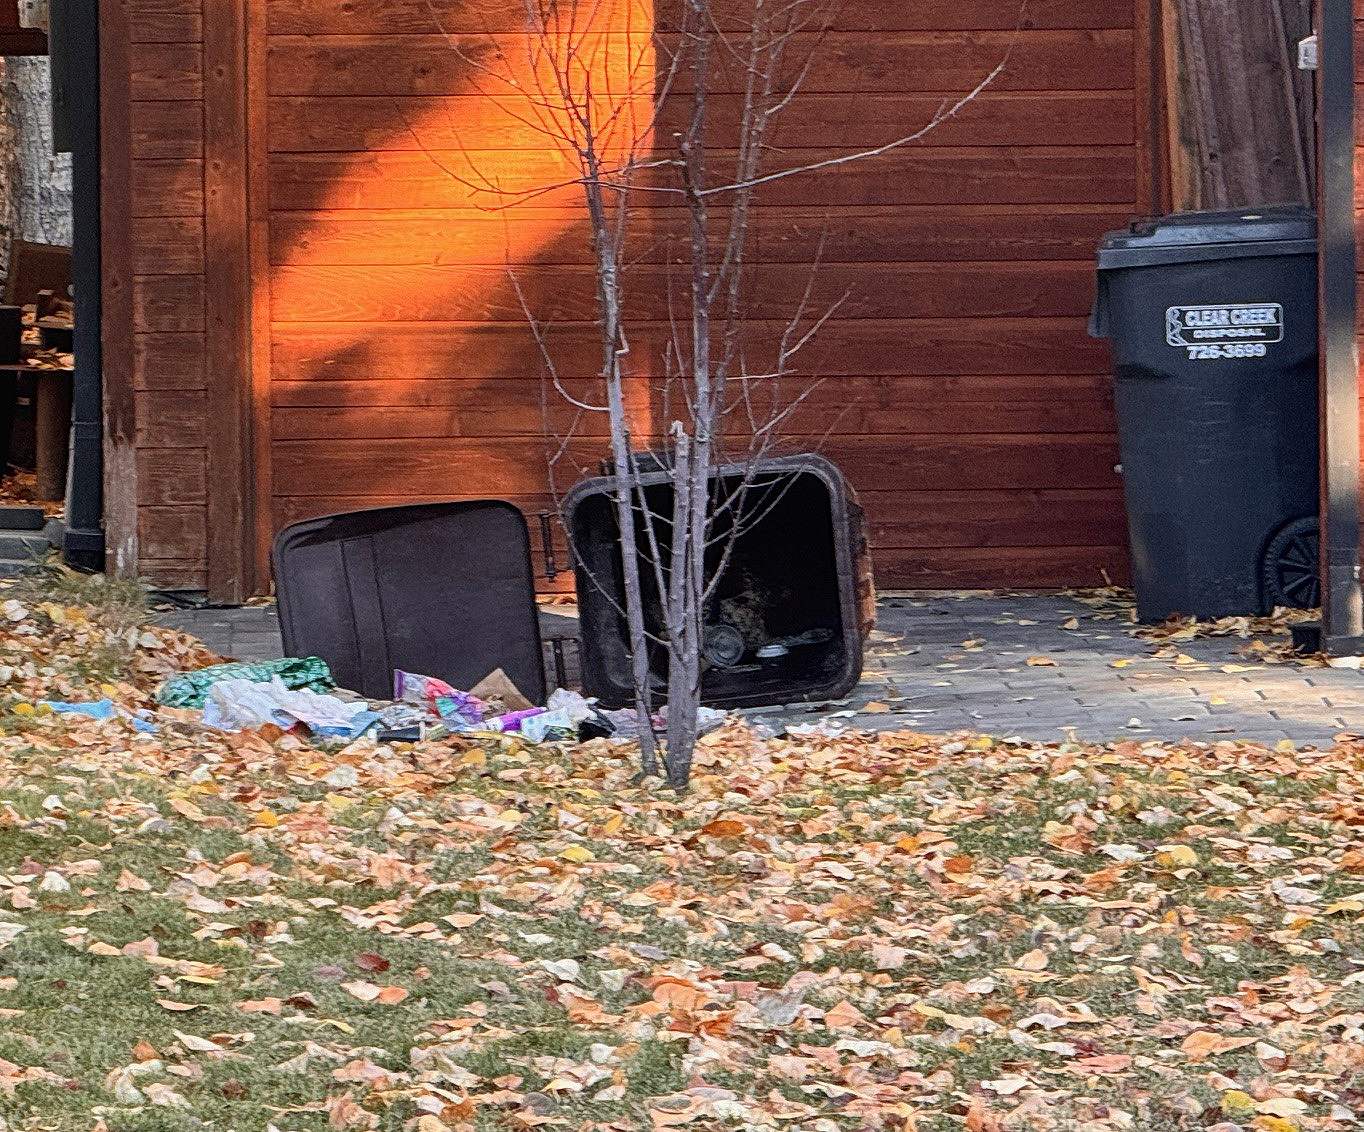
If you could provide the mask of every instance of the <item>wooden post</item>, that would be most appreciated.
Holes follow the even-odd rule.
[[[99,6],[100,32],[100,61],[102,348],[106,569],[113,573],[134,574],[138,568],[138,466],[136,444],[133,325],[132,148],[130,32],[130,0],[102,0]]]
[[[205,294],[210,297],[205,314],[205,345],[208,395],[207,468],[207,582],[210,599],[224,603],[240,602],[251,592],[255,550],[250,502],[251,372],[250,329],[251,301],[247,182],[246,0],[219,0],[204,7],[204,118]]]

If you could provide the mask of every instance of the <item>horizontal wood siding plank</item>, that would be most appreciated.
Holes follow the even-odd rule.
[[[204,508],[195,506],[170,507],[154,506],[141,506],[138,511],[138,533],[142,561],[165,559],[197,564],[204,560],[206,545],[206,525]]]
[[[196,43],[142,43],[133,45],[130,51],[132,71],[131,78],[132,98],[137,101],[191,100],[203,97],[203,59],[201,46]]]
[[[182,11],[133,11],[130,23],[131,40],[135,43],[144,44],[151,43],[172,44],[200,43],[202,39],[202,14],[197,3],[184,5]]]
[[[133,286],[134,332],[166,331],[171,332],[204,331],[204,282],[202,276],[135,276]]]
[[[875,555],[876,582],[881,589],[975,589],[979,588],[1052,589],[1074,586],[1122,585],[1131,582],[1129,557],[1125,542],[1111,547],[1051,547],[953,548],[881,551]]]
[[[128,0],[129,22],[136,36],[136,28],[147,23],[154,23],[159,20],[176,19],[188,20],[202,15],[203,6],[206,0]]]
[[[205,386],[205,350],[203,333],[195,332],[134,334],[134,364],[135,386],[136,390],[202,390]]]
[[[525,27],[525,0],[484,0],[474,5],[465,0],[324,0],[267,0],[268,28],[271,34],[385,35],[390,34],[514,32]],[[832,9],[828,18],[831,29],[840,31],[987,30],[1010,31],[1021,25],[1025,28],[1131,28],[1132,22],[1131,0],[1031,0],[1022,8],[995,0],[956,0],[952,2],[923,3],[904,0],[861,0]],[[723,27],[733,26],[725,5],[719,2],[715,8]],[[660,5],[661,27],[678,26],[668,22],[668,7]],[[639,4],[639,16],[648,16],[654,6]]]
[[[133,269],[137,274],[153,274],[202,275],[204,268],[203,223],[198,217],[136,218],[132,224],[132,237],[134,254]]]
[[[137,439],[139,446],[157,449],[183,448],[202,449],[206,443],[206,396],[203,390],[159,390],[146,392],[137,399]]]
[[[475,94],[433,97],[277,97],[270,100],[269,148],[276,152],[336,152],[523,149],[543,147],[544,142],[510,114],[499,118],[486,114],[486,100]],[[1130,92],[988,92],[927,134],[922,143],[929,146],[1122,145],[1133,142],[1134,126]],[[803,94],[776,120],[767,140],[771,146],[791,152],[842,146],[868,148],[889,144],[921,129],[942,110],[942,95],[875,94]],[[736,136],[743,102],[738,96],[722,95],[712,101],[715,137]],[[689,104],[680,99],[668,103],[657,133],[666,138],[680,128]]]
[[[1088,338],[1082,319],[965,319],[830,322],[801,354],[801,370],[825,377],[880,375],[928,376],[953,375],[1105,374],[1112,371],[1108,344]],[[273,379],[296,381],[322,376],[334,380],[447,378],[456,375],[487,380],[522,378],[542,372],[543,362],[524,324],[412,324],[399,335],[388,324],[274,326],[272,333]],[[594,326],[559,327],[545,331],[549,348],[567,379],[592,376],[600,365],[600,345]],[[668,330],[665,325],[635,325],[633,348],[641,373],[653,371]],[[760,324],[750,329],[756,340],[771,342],[781,333],[781,325]]]
[[[198,159],[174,160],[149,160],[135,159],[133,163],[133,213],[135,218],[150,217],[203,217],[203,161]]]
[[[134,102],[131,107],[133,151],[139,159],[203,159],[203,111],[202,102],[177,100],[160,102]]]
[[[502,384],[493,390],[468,382],[470,388],[441,406],[274,407],[271,418],[273,436],[280,440],[327,439],[367,439],[418,440],[451,437],[511,438],[572,435],[602,437],[609,434],[605,414],[590,414],[579,420],[575,408],[549,387]],[[1106,399],[998,403],[933,400],[870,405],[858,381],[825,382],[804,402],[798,404],[803,383],[792,380],[792,398],[777,400],[775,409],[796,405],[783,427],[784,435],[884,436],[1095,433],[1114,428],[1113,409]],[[759,396],[756,406],[767,413],[770,403]]]
[[[814,55],[802,88],[812,93],[895,92],[968,92],[1008,59],[995,85],[1000,90],[1131,90],[1134,65],[1132,32],[1126,29],[1025,31],[893,32],[869,36],[861,32],[797,33],[787,50],[789,76],[778,76],[778,82],[794,80],[796,70]],[[268,60],[268,90],[271,95],[310,96],[396,96],[473,93],[489,86],[472,59],[491,58],[486,34],[457,36],[453,45],[438,33],[406,36],[379,35],[367,40],[347,35],[324,40],[314,36],[272,37]],[[725,56],[731,65],[718,67],[710,88],[718,93],[745,89],[737,63]],[[639,45],[617,36],[619,44],[599,48],[630,59]],[[506,48],[524,47],[524,37],[511,34]],[[685,92],[687,76],[675,80],[675,90]]]
[[[201,560],[183,561],[164,561],[142,558],[139,564],[140,574],[154,590],[170,592],[183,591],[189,593],[202,593],[206,588],[206,570]]]
[[[1121,490],[1062,490],[905,493],[883,501],[891,506],[878,507],[868,515],[871,543],[882,550],[955,548],[1072,546],[1077,547],[1115,547],[1124,545],[1128,537]]]
[[[1133,152],[1130,147],[959,148],[900,150],[844,171],[778,180],[764,188],[764,207],[806,206],[816,199],[831,211],[845,207],[974,204],[1051,204],[1061,212],[1068,203],[1128,205],[1136,198]],[[474,214],[504,210],[509,223],[517,223],[516,203],[576,175],[566,160],[551,154],[488,154],[444,152],[432,154],[375,153],[346,156],[323,154],[279,154],[270,165],[270,201],[275,211],[377,209],[400,203],[403,208],[462,208]],[[487,187],[490,172],[500,177],[495,188]]]
[[[829,210],[806,207],[760,209],[753,222],[750,252],[754,263],[842,264],[1090,260],[1104,232],[1127,225],[1131,210],[1056,213],[1052,210],[1026,213],[937,206],[917,209],[887,208]],[[461,263],[502,268],[505,277],[508,227],[504,219],[453,212],[399,216],[382,213],[341,213],[277,213],[271,222],[271,262],[276,266],[411,266]],[[537,267],[593,262],[587,234],[574,229],[567,238],[555,240],[536,257]],[[673,252],[653,239],[641,241],[630,262],[644,264],[664,262]],[[535,224],[562,222],[562,218],[548,213],[526,219]]]
[[[202,449],[172,448],[168,449],[143,447],[138,450],[139,495],[144,507],[171,507],[202,506],[206,499],[206,452]]]
[[[275,524],[279,527],[310,518],[346,511],[355,508],[357,497],[341,495],[331,496],[309,496],[284,495],[273,498]],[[360,497],[363,501],[360,506],[367,508],[400,506],[412,503],[476,498],[452,490],[438,495],[373,494]],[[537,493],[521,494],[509,491],[498,498],[511,503],[529,517],[547,513],[553,517],[557,512],[556,502],[545,489]],[[562,529],[557,529],[552,532],[555,539],[562,540]],[[537,536],[531,540],[533,544],[540,542]]]
[[[802,308],[820,313],[836,307],[839,319],[992,317],[1086,316],[1093,304],[1094,270],[1091,263],[1050,262],[1039,264],[824,264],[813,275],[808,268],[764,265],[749,269],[744,315],[758,319],[793,318]],[[526,311],[540,323],[589,322],[596,314],[595,276],[589,268],[536,267],[521,284],[521,295],[508,281],[506,269],[451,267],[288,267],[275,269],[271,279],[273,315],[277,323],[380,321],[393,324],[436,320],[513,321]],[[688,285],[684,271],[641,267],[628,272],[627,313],[633,319],[665,321]]]
[[[1114,469],[1118,458],[1116,438],[1108,434],[1064,436],[916,437],[912,443],[882,438],[831,438],[822,450],[848,474],[853,483],[882,490],[935,490],[1079,488],[1118,488],[1121,482]],[[543,443],[489,445],[481,441],[447,438],[418,445],[389,443],[381,440],[276,442],[273,449],[276,484],[288,485],[287,494],[333,496],[343,483],[357,494],[393,493],[397,488],[417,494],[437,494],[457,483],[461,492],[497,497],[499,492],[533,493],[544,488]],[[585,445],[570,456],[589,468],[603,452]]]
[[[1112,407],[1112,381],[1107,375],[959,376],[900,377],[887,375],[861,376],[825,380],[809,397],[815,405],[891,411],[902,405],[931,406],[934,413],[1033,411],[1034,406],[1054,406],[1062,416],[1067,405]],[[506,378],[494,384],[459,376],[421,381],[393,378],[358,381],[334,380],[323,377],[300,381],[278,381],[272,384],[272,404],[278,409],[427,408],[441,410],[460,405],[472,412],[495,413],[536,405],[551,390],[543,378]],[[565,385],[571,395],[581,400],[592,400],[601,387],[597,381],[581,381]],[[787,393],[793,399],[807,388],[804,382],[793,381]],[[627,379],[631,386],[655,383],[652,377],[638,376]],[[1029,430],[1013,428],[1000,431],[1017,432]]]

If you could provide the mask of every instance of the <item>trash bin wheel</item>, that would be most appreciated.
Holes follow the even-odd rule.
[[[1270,606],[1309,609],[1319,607],[1321,599],[1320,566],[1320,523],[1316,515],[1293,520],[1280,529],[1267,545],[1263,560],[1263,573],[1266,597]]]

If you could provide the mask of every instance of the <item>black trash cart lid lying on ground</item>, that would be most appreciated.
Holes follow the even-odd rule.
[[[509,502],[481,501],[413,505],[363,511],[298,522],[277,537],[272,555],[284,649],[290,655],[319,655],[328,662],[339,685],[374,699],[392,697],[394,668],[437,677],[463,690],[500,667],[532,703],[544,704],[546,690],[528,532],[524,515]]]

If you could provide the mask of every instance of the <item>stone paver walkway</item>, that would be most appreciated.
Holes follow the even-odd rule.
[[[1351,669],[1266,664],[1237,653],[1247,642],[1237,638],[1199,638],[1168,649],[1130,635],[1124,623],[1071,596],[921,595],[888,596],[881,602],[879,627],[868,645],[863,683],[845,703],[756,710],[746,714],[777,726],[811,723],[943,733],[970,730],[1000,736],[1101,741],[1120,738],[1281,741],[1327,746],[1341,732],[1364,734],[1364,674]],[[215,651],[243,659],[266,659],[282,653],[273,607],[177,611],[162,620],[197,634]]]

